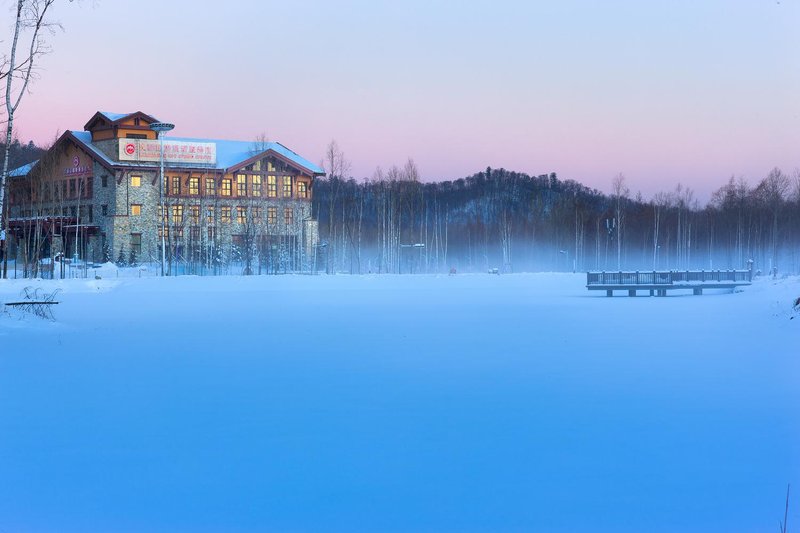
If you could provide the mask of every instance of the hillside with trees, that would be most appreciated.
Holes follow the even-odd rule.
[[[612,194],[606,194],[571,180],[560,180],[555,173],[533,176],[504,169],[490,169],[456,181],[422,182],[415,163],[411,159],[402,168],[378,169],[371,179],[360,181],[329,171],[329,177],[317,180],[314,189],[314,213],[317,217],[330,271],[358,273],[377,272],[481,272],[496,268],[500,271],[666,269],[744,269],[752,259],[755,270],[771,271],[773,267],[784,273],[800,271],[800,178],[797,172],[791,176],[776,168],[755,184],[734,176],[714,193],[708,205],[700,205],[691,189],[680,184],[649,199],[631,195],[622,174],[613,179]],[[341,152],[326,160],[326,169],[346,169],[350,166],[336,161]]]

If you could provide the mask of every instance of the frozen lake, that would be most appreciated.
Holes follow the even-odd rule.
[[[800,279],[760,280],[740,292],[629,298],[585,291],[585,274],[521,274],[517,275],[252,277],[92,280],[56,282],[0,281],[0,302],[16,299],[23,286],[61,287],[56,324],[29,317],[0,316],[0,531],[369,531],[382,530],[703,531],[775,531],[782,517],[787,482],[800,488],[800,316],[790,321],[792,300],[800,295]],[[800,524],[800,498],[794,497],[789,519],[790,531]]]

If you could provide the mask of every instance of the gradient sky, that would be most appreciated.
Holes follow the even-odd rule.
[[[353,177],[369,177],[377,166],[388,167],[414,157],[425,180],[456,179],[492,166],[536,174],[551,172],[608,192],[614,175],[624,172],[632,189],[648,196],[682,182],[705,198],[734,174],[755,182],[776,165],[789,172],[800,166],[800,0],[475,1],[312,1],[84,0],[76,5],[63,1],[53,13],[66,29],[52,38],[53,53],[43,60],[41,75],[17,113],[18,137],[44,143],[65,129],[80,129],[95,111],[143,111],[176,124],[174,135],[249,140],[262,133],[319,162],[329,141],[335,138],[351,161]],[[11,24],[11,1],[0,0],[5,28]]]

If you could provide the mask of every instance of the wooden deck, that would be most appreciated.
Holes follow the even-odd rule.
[[[704,289],[733,289],[739,286],[752,284],[752,272],[748,270],[711,270],[687,271],[645,271],[587,272],[587,290],[605,290],[608,297],[613,296],[614,291],[627,291],[629,296],[636,296],[638,291],[649,291],[649,296],[666,296],[667,290],[692,290],[694,295],[701,295]]]

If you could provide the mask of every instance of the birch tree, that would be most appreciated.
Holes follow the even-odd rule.
[[[56,0],[18,0],[14,9],[15,15],[14,31],[12,39],[10,53],[0,58],[0,80],[6,81],[4,98],[6,117],[6,132],[2,171],[0,175],[0,207],[4,205],[9,167],[9,156],[13,133],[14,115],[27,91],[29,85],[35,74],[35,66],[41,56],[47,54],[50,50],[45,38],[46,34],[52,34],[60,25],[47,19],[48,12]],[[7,276],[6,240],[1,240],[0,245],[3,257],[3,279]],[[0,229],[8,230],[8,214],[0,210]],[[21,46],[26,46],[26,51],[20,56],[17,49]],[[21,42],[21,37],[24,41],[29,36],[29,41]]]

